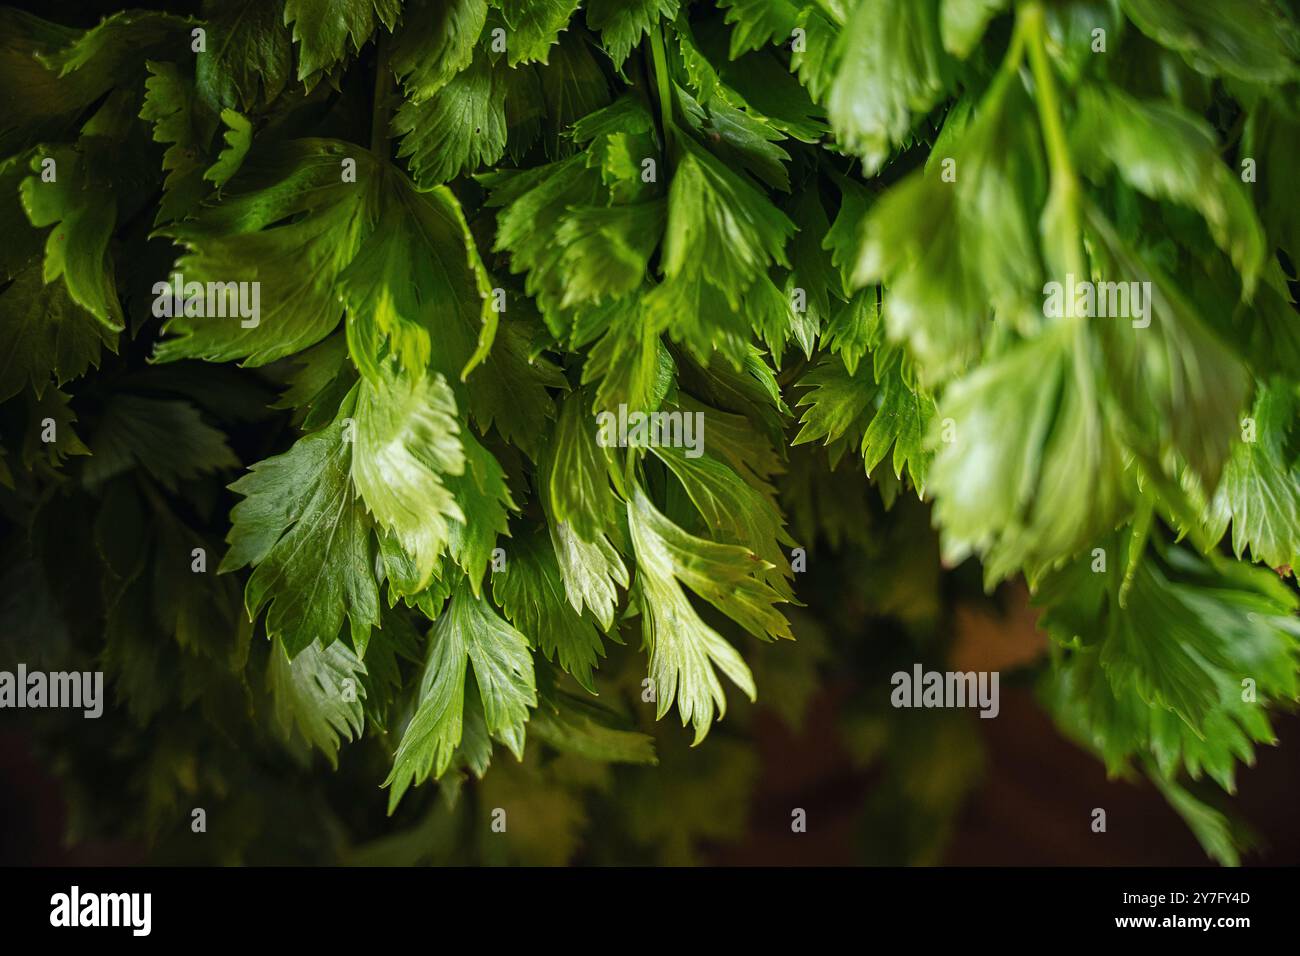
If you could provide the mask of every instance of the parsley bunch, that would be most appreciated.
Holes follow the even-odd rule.
[[[241,860],[286,806],[282,781],[364,737],[332,785],[352,794],[382,783],[411,828],[402,840],[357,841],[362,826],[322,795],[332,854],[373,862],[429,852],[495,853],[463,835],[474,798],[489,808],[512,779],[533,803],[537,860],[569,859],[587,819],[624,813],[628,839],[685,861],[696,839],[721,839],[755,772],[739,737],[704,743],[715,774],[672,797],[683,737],[653,721],[674,715],[699,745],[738,698],[772,698],[797,721],[822,671],[860,656],[821,636],[846,614],[902,621],[913,637],[943,622],[905,599],[916,583],[938,601],[930,521],[946,567],[977,559],[985,589],[1027,581],[1052,649],[1035,671],[1044,707],[1115,774],[1146,773],[1219,861],[1237,861],[1235,824],[1196,781],[1206,775],[1226,790],[1272,732],[1267,711],[1298,699],[1297,603],[1290,570],[1300,556],[1300,321],[1295,304],[1300,208],[1291,194],[1300,135],[1300,26],[1288,0],[208,0],[78,22],[80,3],[0,10],[0,334],[0,503],[18,531],[6,544],[7,659],[106,671],[118,709],[60,752],[123,775],[122,801],[147,804],[134,828],[157,838],[199,797],[245,808],[248,827],[221,851]],[[598,441],[598,415],[684,415],[703,423],[701,449]],[[961,780],[907,811],[947,821],[967,787],[968,724],[943,714],[925,724],[937,757]],[[851,719],[870,761],[896,729],[882,649],[859,687],[871,702]],[[1051,283],[1130,289],[1138,317],[1044,304]],[[128,811],[108,799],[73,820],[84,833],[113,828]]]

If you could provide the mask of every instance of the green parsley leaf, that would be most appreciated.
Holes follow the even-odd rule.
[[[341,741],[355,739],[361,735],[364,722],[363,710],[366,692],[363,681],[365,667],[353,651],[340,641],[325,647],[312,643],[291,659],[279,640],[274,640],[266,678],[274,701],[275,716],[283,733],[290,735],[296,731],[311,745],[323,752],[336,770]]]
[[[1250,416],[1242,422],[1242,430],[1249,430],[1248,437],[1238,436],[1224,469],[1223,476],[1206,519],[1212,539],[1221,539],[1230,520],[1233,526],[1232,547],[1239,558],[1249,549],[1251,559],[1278,568],[1300,568],[1300,457],[1296,452],[1294,427],[1300,402],[1293,387],[1278,379],[1259,389]]]
[[[507,58],[510,66],[537,61],[546,63],[551,49],[579,6],[579,0],[496,0],[507,27]]]
[[[39,398],[52,379],[58,387],[82,375],[90,368],[99,365],[102,347],[116,352],[117,337],[90,313],[75,303],[63,283],[45,284],[37,261],[18,274],[0,294],[0,334],[6,342],[5,354],[0,359],[0,401],[5,401],[29,386]]]
[[[255,568],[245,589],[245,606],[253,619],[265,608],[267,635],[278,638],[291,657],[315,642],[326,648],[336,640],[346,618],[353,647],[363,653],[372,628],[379,623],[378,589],[375,581],[371,524],[351,482],[352,442],[344,439],[344,414],[326,428],[299,438],[288,452],[257,463],[230,488],[245,498],[231,510],[232,526],[228,538],[229,549],[219,568],[223,573],[247,566]]]
[[[908,135],[916,118],[932,109],[953,84],[954,68],[941,43],[938,0],[866,0],[857,4],[839,36],[837,53],[838,69],[825,99],[832,126],[844,147],[861,158],[868,175],[878,171],[893,150]]]
[[[374,212],[378,170],[373,156],[363,149],[338,141],[311,139],[286,142],[247,157],[238,175],[225,185],[222,203],[202,209],[195,219],[167,226],[160,232],[181,242],[188,250],[175,265],[185,282],[257,282],[260,311],[255,326],[251,317],[178,314],[168,318],[163,329],[172,336],[158,343],[154,357],[160,362],[195,357],[217,362],[241,358],[248,365],[263,365],[314,344],[333,330],[342,314],[335,285],[369,233]],[[356,164],[356,182],[344,181],[344,162],[350,160]]]
[[[139,116],[154,125],[153,137],[156,142],[169,144],[164,156],[163,167],[167,174],[164,184],[164,196],[159,208],[158,223],[184,218],[209,190],[203,176],[204,156],[217,126],[216,118],[200,101],[192,85],[175,64],[150,62],[145,64],[151,75],[146,82],[146,96]]]
[[[719,668],[752,700],[757,696],[751,673],[736,650],[701,619],[682,588],[683,583],[759,637],[791,637],[787,623],[774,606],[782,597],[749,571],[761,571],[765,564],[743,547],[717,543],[688,534],[663,515],[638,487],[628,505],[628,517],[642,598],[643,634],[650,656],[650,675],[656,691],[657,718],[662,718],[676,701],[683,725],[694,723],[696,745],[706,736],[716,710],[720,717],[725,714],[726,699],[714,667]]]
[[[177,483],[203,474],[237,467],[240,463],[227,444],[225,434],[203,421],[197,409],[188,402],[120,394],[112,397],[103,409],[99,423],[90,443],[94,456],[85,466],[83,478],[90,485],[99,484],[138,464],[167,488],[174,490]]]
[[[642,36],[656,28],[661,19],[672,21],[677,16],[680,0],[592,0],[585,5],[587,23],[591,29],[600,33],[602,44],[616,67],[621,69],[633,47],[639,43]]]
[[[284,0],[204,0],[208,49],[196,58],[195,81],[199,93],[214,113],[228,109],[246,112],[275,102],[285,90],[294,74],[292,40],[284,16]]]
[[[429,653],[422,678],[415,713],[402,736],[386,786],[390,787],[389,808],[390,814],[409,787],[446,772],[466,730],[466,670],[472,669],[481,703],[486,732],[504,743],[518,757],[522,758],[525,728],[529,708],[537,706],[532,660],[525,637],[495,614],[485,600],[474,596],[462,584],[434,626],[429,639]]]
[[[548,660],[555,660],[590,693],[596,694],[593,671],[604,652],[599,630],[591,617],[570,604],[550,540],[544,531],[534,530],[513,537],[504,570],[496,572],[492,579],[493,598],[517,630],[528,638],[531,645],[541,650]]]
[[[465,522],[465,515],[444,482],[446,475],[463,475],[465,467],[454,398],[443,377],[415,376],[385,368],[377,381],[366,380],[359,384],[351,474],[357,490],[378,525],[393,533],[414,561],[417,575],[416,590],[425,588],[432,576],[436,562],[448,546],[452,521]]]
[[[297,79],[313,87],[323,73],[331,69],[348,55],[349,40],[353,51],[359,51],[381,23],[391,33],[401,13],[401,0],[284,0],[284,24],[292,27],[292,40],[300,46]]]
[[[233,109],[228,108],[221,111],[220,118],[227,128],[223,135],[223,139],[226,145],[219,151],[217,161],[204,171],[203,178],[212,182],[219,188],[225,185],[238,171],[252,144],[252,126],[248,118]]]
[[[484,0],[415,0],[406,4],[401,28],[396,35],[391,54],[391,66],[400,79],[411,103],[421,103],[436,93],[472,62],[475,46],[486,23],[489,3]]]
[[[43,278],[47,283],[62,278],[72,299],[112,331],[124,328],[124,317],[115,286],[114,268],[109,244],[117,220],[117,207],[113,192],[95,171],[95,161],[68,147],[58,147],[32,159],[31,168],[36,175],[24,179],[20,188],[23,205],[32,224],[40,228],[53,226],[46,238]],[[54,181],[45,181],[42,174],[42,158],[53,159],[57,173]]]
[[[1195,0],[1121,0],[1124,11],[1140,30],[1163,45],[1180,53],[1198,71],[1211,75],[1226,75],[1254,82],[1278,82],[1296,78],[1300,48],[1300,33],[1291,17],[1277,4],[1252,0],[1225,5],[1200,3]]]
[[[423,188],[447,182],[465,172],[474,172],[482,166],[495,164],[505,152],[507,131],[504,105],[508,88],[504,72],[493,65],[481,50],[471,64],[450,78],[422,101],[407,101],[398,111],[393,122],[393,132],[402,138],[398,158],[407,158],[417,183]]]

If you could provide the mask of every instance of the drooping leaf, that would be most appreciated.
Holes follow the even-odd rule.
[[[219,568],[223,573],[250,565],[254,568],[245,588],[245,606],[253,619],[265,608],[267,634],[280,640],[291,657],[315,642],[326,648],[336,640],[346,620],[353,647],[363,653],[372,628],[379,623],[379,596],[374,574],[372,527],[351,480],[352,443],[344,440],[342,415],[327,427],[299,439],[289,451],[256,464],[230,488],[245,498],[232,509],[229,549]]]
[[[407,3],[403,11],[403,21],[394,41],[391,57],[392,68],[401,80],[411,102],[420,103],[432,96],[472,62],[475,46],[486,22],[489,4],[486,0],[416,0]]]
[[[466,671],[471,668],[481,703],[485,732],[505,744],[520,759],[523,753],[525,726],[529,709],[537,705],[532,659],[525,637],[499,617],[485,600],[474,596],[462,585],[432,629],[429,640],[429,652],[420,687],[417,709],[403,734],[394,759],[394,766],[384,786],[390,786],[390,814],[409,787],[446,772],[465,731]]]
[[[124,394],[113,397],[105,406],[90,444],[94,454],[82,473],[87,484],[97,485],[130,468],[139,466],[170,490],[178,483],[206,473],[234,468],[240,463],[227,444],[225,434],[204,421],[195,407],[188,402]]]
[[[1300,49],[1300,35],[1294,22],[1279,4],[1250,0],[1225,4],[1206,4],[1193,0],[1122,0],[1123,10],[1140,30],[1167,47],[1181,53],[1196,70],[1213,75],[1224,74],[1249,81],[1276,82],[1295,77]]]
[[[293,42],[298,46],[297,79],[310,86],[316,83],[320,75],[363,46],[380,25],[391,32],[401,13],[401,0],[284,0],[284,24],[292,27]]]
[[[535,61],[548,62],[549,53],[562,31],[568,28],[569,22],[579,6],[579,0],[498,0],[498,5],[507,27],[507,59],[511,67]]]
[[[775,607],[781,596],[749,572],[762,569],[762,564],[743,547],[721,544],[690,535],[668,520],[638,488],[628,506],[628,517],[642,597],[643,635],[650,654],[650,677],[656,689],[657,717],[662,718],[676,701],[683,725],[694,724],[696,744],[704,739],[716,713],[725,714],[726,700],[715,666],[753,700],[757,693],[748,667],[735,648],[700,618],[683,589],[684,584],[759,637],[790,637],[788,625]]]
[[[203,209],[195,219],[170,225],[163,231],[188,249],[175,265],[185,283],[244,283],[249,302],[256,289],[258,316],[171,314],[163,327],[171,337],[159,342],[154,355],[159,362],[194,357],[216,362],[240,359],[251,365],[263,365],[321,341],[336,325],[343,312],[334,286],[372,228],[379,172],[372,156],[365,150],[342,142],[316,139],[291,141],[247,157],[238,175],[225,185],[221,203]],[[356,182],[347,182],[342,173],[348,160],[356,165]]]
[[[32,224],[40,228],[51,227],[46,239],[43,278],[48,283],[62,278],[72,299],[112,331],[121,330],[125,322],[115,283],[114,266],[109,244],[118,217],[114,192],[103,181],[92,160],[69,147],[58,147],[45,156],[35,156],[31,162],[32,174],[20,186],[23,205]],[[42,176],[45,157],[55,162],[56,176],[51,181]]]
[[[1296,448],[1297,397],[1293,388],[1281,381],[1273,381],[1258,391],[1252,413],[1242,424],[1243,433],[1234,444],[1206,519],[1213,539],[1221,538],[1232,522],[1232,548],[1239,558],[1249,551],[1251,559],[1277,568],[1300,567],[1300,456]]]
[[[154,140],[168,144],[162,167],[167,171],[164,196],[159,208],[159,222],[183,218],[202,198],[209,189],[204,182],[203,157],[216,129],[216,118],[199,99],[194,87],[174,63],[146,63],[151,76],[146,83],[146,95],[140,117],[154,124]]]
[[[283,0],[206,0],[203,6],[207,50],[196,58],[195,71],[196,87],[211,111],[220,112],[229,109],[247,112],[258,106],[272,104],[284,92],[294,74],[292,37],[285,24]]]
[[[633,47],[662,20],[670,21],[676,17],[680,0],[593,0],[585,5],[586,20],[591,29],[600,33],[602,42],[615,66],[621,68]]]
[[[838,39],[838,71],[825,99],[831,123],[844,147],[862,158],[867,174],[878,171],[893,149],[907,136],[917,118],[932,109],[952,84],[953,66],[941,42],[938,0],[866,0],[857,4]]]
[[[465,465],[453,395],[443,378],[399,373],[388,366],[376,381],[364,380],[359,386],[351,468],[352,482],[378,525],[394,534],[415,563],[418,589],[427,586],[437,561],[447,547],[452,532],[450,521],[466,522],[465,514],[444,482],[446,476],[463,474]]]
[[[203,178],[212,182],[219,188],[225,185],[238,171],[251,146],[252,140],[252,126],[248,118],[231,108],[221,110],[220,118],[227,128],[223,135],[223,140],[226,145],[220,150],[216,161],[204,171]]]
[[[505,153],[507,132],[505,106],[507,83],[503,70],[498,70],[481,51],[469,65],[452,76],[424,100],[404,102],[394,117],[393,132],[402,139],[398,155],[407,159],[417,182],[424,187],[445,183],[464,173],[471,173],[483,166],[495,164]]]
[[[513,536],[504,569],[493,574],[493,598],[516,629],[551,660],[555,660],[589,692],[596,693],[593,672],[604,653],[600,633],[592,616],[570,605],[554,552],[545,532],[532,531],[524,535]]]
[[[311,643],[290,660],[280,640],[274,640],[266,678],[275,704],[275,716],[284,734],[298,733],[311,745],[323,752],[336,769],[341,742],[358,738],[363,730],[364,684],[365,667],[353,651],[341,642],[335,642],[326,647]]]
[[[92,315],[73,301],[65,285],[59,282],[47,284],[42,280],[40,263],[35,263],[17,275],[0,294],[0,334],[6,343],[4,354],[0,359],[0,401],[6,401],[28,386],[39,396],[51,381],[58,386],[82,375],[92,366],[98,366],[103,347],[115,352],[117,337]]]
[[[1079,114],[1074,128],[1075,150],[1085,164],[1114,166],[1131,185],[1154,198],[1171,200],[1197,209],[1204,217],[1216,242],[1229,254],[1242,277],[1246,295],[1251,292],[1265,261],[1264,231],[1241,184],[1220,159],[1218,146],[1207,124],[1167,103],[1142,103],[1113,88],[1102,90],[1087,86],[1082,90]]]

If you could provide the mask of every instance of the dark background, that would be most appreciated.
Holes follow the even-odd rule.
[[[1147,782],[1108,781],[1101,763],[1060,736],[1028,690],[1003,688],[1001,714],[994,720],[977,720],[988,754],[984,779],[960,813],[943,862],[958,865],[1212,865],[1187,827]],[[855,773],[834,740],[835,693],[830,691],[817,698],[798,737],[774,716],[760,713],[755,729],[763,771],[750,810],[750,829],[743,842],[715,848],[707,857],[723,865],[850,865],[858,862],[859,812],[872,786],[872,773]],[[8,715],[0,728],[0,865],[86,865],[135,863],[146,857],[143,846],[97,842],[68,848],[62,844],[63,812],[58,783],[39,766],[18,723]],[[1262,836],[1263,846],[1244,857],[1244,864],[1280,865],[1300,863],[1300,820],[1295,811],[1295,794],[1300,791],[1300,718],[1289,716],[1277,720],[1279,746],[1260,748],[1257,766],[1243,771],[1233,806]],[[808,809],[808,832],[797,836],[789,831],[789,807],[797,805]],[[1107,809],[1108,833],[1091,833],[1091,811],[1095,806]]]

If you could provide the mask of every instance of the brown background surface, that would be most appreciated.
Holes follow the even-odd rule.
[[[983,783],[965,804],[943,862],[956,865],[1211,865],[1186,826],[1150,785],[1107,780],[1101,764],[1060,736],[1027,690],[1004,689],[999,719],[978,721],[985,743],[988,763]],[[751,810],[749,836],[743,843],[715,848],[709,858],[723,865],[854,865],[861,806],[872,776],[845,770],[850,764],[833,742],[834,702],[829,694],[816,702],[797,737],[772,715],[760,715],[757,730],[763,771]],[[20,733],[0,731],[0,863],[31,865],[134,863],[143,857],[137,846],[94,843],[68,848],[62,846],[63,813],[57,783],[40,768]],[[1258,765],[1241,773],[1235,807],[1268,841],[1263,850],[1246,856],[1246,864],[1295,864],[1300,862],[1300,822],[1295,796],[1300,790],[1300,718],[1279,719],[1279,746],[1260,748]],[[808,809],[808,833],[796,835],[789,831],[790,807],[797,805]],[[1089,830],[1093,807],[1107,808],[1108,832],[1096,835]]]

